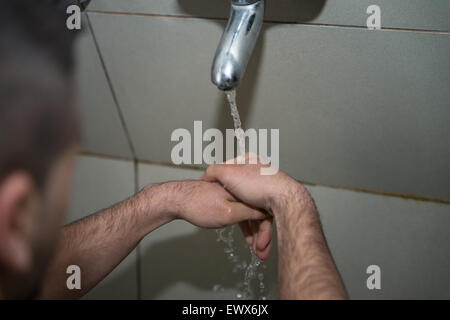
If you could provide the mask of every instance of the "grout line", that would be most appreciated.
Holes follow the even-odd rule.
[[[388,191],[380,191],[368,189],[359,188],[355,187],[348,187],[332,185],[323,184],[304,181],[297,180],[301,183],[306,185],[313,186],[324,187],[339,190],[350,191],[369,194],[387,197],[400,198],[400,199],[436,203],[450,205],[450,200],[430,197],[412,194],[392,192]]]
[[[79,155],[83,156],[98,157],[110,159],[115,160],[130,161],[134,161],[135,159],[136,158],[123,156],[112,155],[101,153],[92,152],[88,151],[79,151],[78,154]]]
[[[329,24],[307,23],[309,22],[302,23],[298,23],[292,22],[294,23],[284,23],[287,24],[297,24],[302,25],[315,26],[331,28],[340,28],[355,29],[371,31],[386,31],[409,32],[418,33],[441,34],[449,34],[449,32],[447,31],[439,30],[417,29],[410,28],[390,27],[383,27],[379,30],[371,30],[366,27],[362,26],[354,25],[337,25]],[[281,23],[279,22],[267,22],[270,23]]]
[[[131,16],[153,17],[169,18],[186,19],[195,19],[216,20],[220,20],[227,21],[228,19],[229,18],[222,17],[218,17],[196,16],[183,15],[167,14],[148,13],[128,12],[112,11],[104,10],[86,10],[91,13],[102,14],[120,15]]]
[[[130,12],[109,11],[103,10],[87,10],[91,13],[104,14],[119,15],[130,16],[153,17],[165,18],[186,19],[192,19],[215,20],[227,21],[229,18],[218,17],[196,16],[188,16],[169,14],[144,13]],[[369,30],[366,26],[351,25],[333,24],[317,23],[309,22],[291,21],[269,20],[264,19],[264,23],[273,24],[291,24],[298,25],[317,26],[321,27],[342,28],[354,29]],[[410,32],[421,33],[444,34],[449,34],[449,31],[444,30],[422,29],[407,28],[395,27],[386,27],[381,29],[381,31],[391,31]]]
[[[151,165],[156,165],[168,167],[178,169],[182,169],[193,170],[202,171],[206,170],[206,168],[201,166],[202,165],[186,165],[184,164],[178,165],[168,162],[161,161],[157,161],[142,159],[143,160],[138,160],[139,163]]]
[[[324,184],[305,181],[296,179],[297,181],[304,185],[313,186],[323,187],[340,190],[357,192],[370,194],[389,197],[399,198],[407,200],[412,200],[424,202],[429,202],[450,205],[450,199],[446,199],[436,198],[412,194],[400,193],[393,192],[387,191],[380,191],[360,188],[352,187],[348,187]],[[162,166],[171,168],[203,171],[206,169],[200,166],[186,165],[176,165],[171,163],[158,161],[132,159],[118,156],[96,153],[82,151],[78,153],[78,155],[87,156],[98,157],[116,160],[134,161],[137,167],[139,163],[145,164]]]
[[[135,149],[130,136],[122,111],[120,107],[116,93],[113,86],[111,78],[107,70],[106,65],[104,60],[96,37],[89,17],[87,13],[84,14],[87,20],[89,29],[91,33],[96,49],[99,58],[110,90],[121,124],[126,136],[129,146],[131,152],[134,159],[136,159]]]

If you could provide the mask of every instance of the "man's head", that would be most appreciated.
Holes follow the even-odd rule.
[[[44,0],[9,0],[0,2],[0,296],[12,298],[23,298],[30,297],[38,290],[39,281],[43,276],[53,249],[65,206],[71,168],[78,141],[78,121],[73,92],[73,34],[66,29],[66,11],[57,8],[56,1]]]

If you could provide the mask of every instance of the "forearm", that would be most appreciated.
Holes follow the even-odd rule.
[[[277,223],[279,263],[278,268],[278,274],[279,295],[280,299],[346,299],[347,295],[342,281],[327,245],[320,223],[319,217],[314,204],[306,189],[302,187],[293,192],[287,199],[281,201],[274,213]]]
[[[90,290],[116,267],[136,246],[143,237],[148,233],[171,220],[170,216],[162,207],[165,202],[159,185],[147,187],[134,196],[105,210],[82,219],[63,228],[57,252],[44,282],[41,298],[79,298]],[[67,290],[66,281],[69,276],[66,272],[68,265],[78,265],[81,270],[81,290]]]

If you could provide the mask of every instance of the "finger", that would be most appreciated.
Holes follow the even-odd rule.
[[[258,236],[257,232],[258,228],[256,224],[256,221],[250,221],[249,219],[248,223],[250,227],[250,230],[253,236],[252,240],[253,240],[251,245],[253,253],[256,253],[256,248],[257,236]]]
[[[238,157],[234,158],[226,160],[224,164],[226,165],[230,165],[237,164]]]
[[[258,254],[256,248],[256,244],[258,241],[258,222],[260,221],[249,221],[250,229],[253,235],[252,248],[253,253],[257,256],[258,256]]]
[[[253,164],[257,164],[261,162],[261,159],[258,154],[251,152],[250,152],[246,154],[246,163]]]
[[[246,242],[248,246],[252,245],[253,241],[253,235],[251,232],[248,220],[238,223],[242,232]]]
[[[261,158],[258,155],[258,154],[251,152],[247,152],[244,157],[240,156],[225,161],[224,165],[225,164],[229,165],[230,164],[256,164],[260,163]],[[244,163],[241,163],[242,158],[244,158]]]
[[[240,222],[247,220],[261,220],[266,218],[267,216],[263,211],[255,209],[247,205],[240,202],[228,201],[227,205],[229,209],[232,218],[231,221],[232,224]]]
[[[259,260],[264,261],[266,260],[270,252],[270,250],[272,246],[272,242],[269,243],[269,244],[264,250],[260,251],[256,251],[255,254],[259,259]]]
[[[272,237],[272,230],[273,220],[272,218],[268,218],[257,222],[259,223],[258,224],[258,241],[256,245],[256,250],[260,251],[264,250],[270,244]]]
[[[199,180],[209,182],[218,182],[218,178],[217,180],[216,177],[211,174],[211,170],[214,170],[210,167],[215,166],[217,166],[217,164],[212,164],[214,165],[211,165],[204,171],[202,175],[199,179]]]
[[[213,164],[208,167],[201,178],[201,180],[212,182],[216,182],[217,181],[221,182],[222,186],[224,184],[222,180],[226,175],[224,174],[225,168],[228,165],[218,164]]]
[[[260,260],[265,260],[269,254],[272,242],[273,221],[272,217],[261,221],[257,221],[258,225],[256,248],[255,252]]]

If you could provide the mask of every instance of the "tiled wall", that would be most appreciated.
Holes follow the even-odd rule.
[[[298,180],[320,185],[324,187],[310,187],[324,219],[325,230],[352,297],[450,297],[449,265],[450,240],[445,231],[450,227],[450,41],[448,12],[449,0],[435,0],[432,4],[421,0],[267,0],[266,20],[237,98],[244,128],[280,128],[280,167]],[[78,85],[83,119],[82,151],[128,160],[119,161],[125,167],[106,178],[117,179],[119,185],[196,177],[198,170],[158,167],[151,163],[170,163],[170,135],[175,128],[192,129],[194,120],[203,120],[203,128],[230,128],[232,123],[224,95],[210,83],[210,67],[218,41],[226,23],[230,3],[227,0],[93,0],[83,22],[84,33],[78,44]],[[218,248],[217,265],[210,261],[199,271],[165,270],[163,261],[180,262],[178,254],[166,254],[154,263],[153,252],[162,254],[186,242],[197,246],[204,239],[215,236],[182,223],[171,224],[157,231],[142,242],[140,256],[141,284],[130,290],[129,298],[210,297],[216,276],[200,279],[211,270],[218,269],[223,258]],[[386,285],[380,293],[369,292],[365,287],[365,267],[372,260],[386,267]],[[81,199],[72,211],[77,217],[98,208],[89,194],[75,183],[74,193]],[[375,31],[365,29],[367,5],[378,4],[382,13],[383,30]],[[133,192],[105,189],[103,207]],[[92,179],[89,163],[110,160],[82,157],[80,172],[88,171],[84,179]],[[427,202],[400,199],[375,194],[406,195],[409,198],[432,200]],[[132,160],[139,160],[138,177],[133,177]],[[129,173],[131,181],[121,178],[119,171]],[[84,174],[78,177],[79,185],[90,184],[89,180],[83,181]],[[101,176],[91,183],[96,186],[103,185]],[[195,265],[201,261],[201,256],[189,261]],[[108,297],[112,293],[108,289],[104,293]]]

